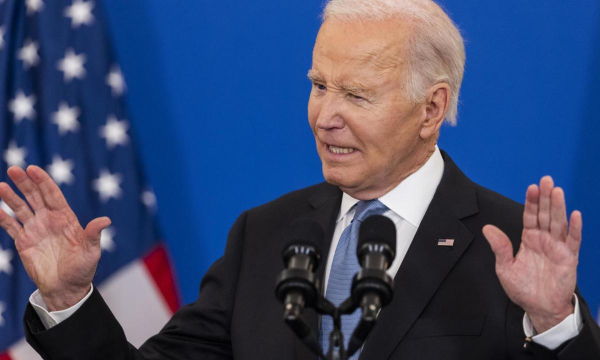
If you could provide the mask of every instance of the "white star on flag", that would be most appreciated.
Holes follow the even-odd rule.
[[[82,79],[86,76],[86,71],[83,65],[86,60],[86,56],[83,54],[76,55],[73,49],[70,48],[65,51],[65,57],[59,61],[58,65],[58,69],[64,73],[64,82],[70,82],[74,78]]]
[[[120,188],[120,184],[122,181],[122,177],[119,173],[111,174],[107,169],[101,170],[99,178],[93,181],[93,186],[94,190],[99,192],[100,200],[105,203],[112,198],[118,199],[122,194],[122,189]]]
[[[40,59],[38,54],[39,44],[29,39],[25,41],[24,46],[19,50],[18,59],[22,60],[24,65],[24,69],[30,69],[28,68],[33,67],[39,63]]]
[[[36,113],[33,107],[36,101],[35,95],[26,96],[23,91],[19,91],[14,99],[9,102],[9,109],[14,115],[15,122],[19,123],[25,118],[32,120],[36,117]]]
[[[74,181],[74,177],[72,171],[74,168],[74,164],[72,160],[63,160],[61,156],[55,155],[53,158],[53,162],[49,165],[47,169],[50,175],[53,179],[59,186],[64,183],[68,184],[72,184]]]
[[[113,96],[121,96],[126,88],[126,85],[121,71],[119,65],[113,65],[106,79],[106,83],[111,87],[111,92]]]
[[[13,269],[12,268],[11,261],[13,257],[12,252],[10,249],[3,250],[1,246],[0,247],[0,273],[5,272],[5,273],[10,275],[11,274]]]
[[[0,302],[0,327],[4,326],[5,321],[3,317],[2,318],[2,314],[6,309],[6,307],[4,303],[2,302]]]
[[[115,235],[115,231],[113,226],[107,228],[102,230],[101,234],[101,238],[100,242],[101,250],[104,250],[112,252],[115,248],[115,244],[113,239]]]
[[[71,18],[72,22],[72,28],[79,28],[82,24],[89,25],[93,22],[94,18],[91,12],[95,4],[91,1],[87,2],[83,2],[82,0],[74,0],[73,4],[64,10],[64,16]]]
[[[79,128],[79,123],[77,120],[77,118],[81,113],[79,108],[75,106],[71,108],[66,102],[62,101],[57,112],[53,113],[52,118],[52,122],[58,126],[60,135],[63,135],[68,132],[71,131],[75,133]]]
[[[147,190],[141,193],[141,200],[142,202],[148,209],[155,210],[155,209],[157,205],[157,200],[155,195],[153,191],[149,190]]]
[[[0,27],[0,50],[3,49],[4,45],[4,41],[5,29],[2,25],[2,27]]]
[[[42,10],[44,6],[44,4],[42,0],[26,0],[27,14],[27,15],[31,15]]]
[[[107,119],[107,125],[100,127],[100,137],[101,137],[106,139],[107,147],[108,149],[112,149],[118,145],[126,145],[130,139],[127,134],[127,130],[130,126],[126,120],[120,121],[113,115],[110,115]]]
[[[4,153],[4,159],[8,166],[8,167],[13,166],[18,166],[23,168],[26,164],[25,159],[27,152],[26,147],[18,148],[14,140],[9,143],[8,149]]]
[[[7,214],[12,217],[15,217],[15,215],[11,208],[3,201],[5,200],[0,200],[0,208]]]

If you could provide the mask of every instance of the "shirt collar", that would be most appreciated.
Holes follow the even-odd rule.
[[[444,167],[444,162],[437,144],[434,152],[425,164],[415,172],[409,176],[393,189],[378,199],[386,206],[386,207],[408,222],[413,226],[418,227],[429,205],[442,178]],[[339,214],[336,222],[338,222],[348,214],[359,200],[352,197],[345,193],[343,195]]]

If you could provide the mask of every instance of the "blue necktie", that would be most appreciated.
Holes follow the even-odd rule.
[[[356,206],[356,211],[353,219],[350,225],[344,229],[337,246],[335,252],[331,267],[328,284],[325,297],[335,305],[338,306],[350,296],[352,281],[353,277],[360,270],[360,266],[356,253],[360,223],[369,216],[373,215],[382,214],[388,210],[378,199],[366,201],[359,201]],[[354,329],[360,320],[361,314],[361,310],[357,309],[354,313],[342,316],[342,331],[344,338],[345,348],[347,348],[350,338]],[[329,316],[323,316],[319,335],[319,339],[326,354],[329,347],[329,336],[333,328],[333,319]],[[359,359],[360,350],[349,359],[352,360]]]

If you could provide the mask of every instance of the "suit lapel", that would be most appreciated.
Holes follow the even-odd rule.
[[[320,224],[324,231],[325,235],[322,257],[316,273],[318,279],[323,279],[325,272],[327,258],[333,235],[335,229],[335,225],[341,203],[342,193],[338,187],[329,184],[325,184],[308,200],[312,210],[305,216]],[[316,356],[298,339],[294,337],[295,354],[297,360],[315,360]],[[312,309],[306,309],[304,312],[304,317],[314,332],[315,336],[318,336],[319,329],[318,320],[318,314]]]
[[[444,152],[445,166],[443,178],[414,238],[403,262],[394,280],[394,297],[391,303],[381,311],[377,323],[366,342],[361,355],[360,359],[388,359],[394,350],[429,302],[445,278],[470,244],[474,235],[462,224],[461,219],[477,212],[476,194],[471,182],[460,171],[448,156]],[[454,239],[454,247],[437,246],[438,239]]]

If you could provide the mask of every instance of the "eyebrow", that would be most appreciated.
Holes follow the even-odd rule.
[[[372,95],[374,92],[371,90],[367,90],[366,86],[364,86],[359,83],[348,83],[346,84],[339,84],[339,87],[346,92],[354,94],[359,94]]]
[[[356,94],[374,95],[375,92],[371,90],[367,90],[367,86],[364,85],[358,82],[340,83],[335,83],[334,81],[334,85],[339,88],[345,92]],[[308,79],[312,82],[325,82],[323,77],[318,70],[310,69],[307,75]]]
[[[319,81],[323,81],[323,78],[321,74],[317,70],[311,69],[308,72],[307,76],[310,81],[314,82]]]

